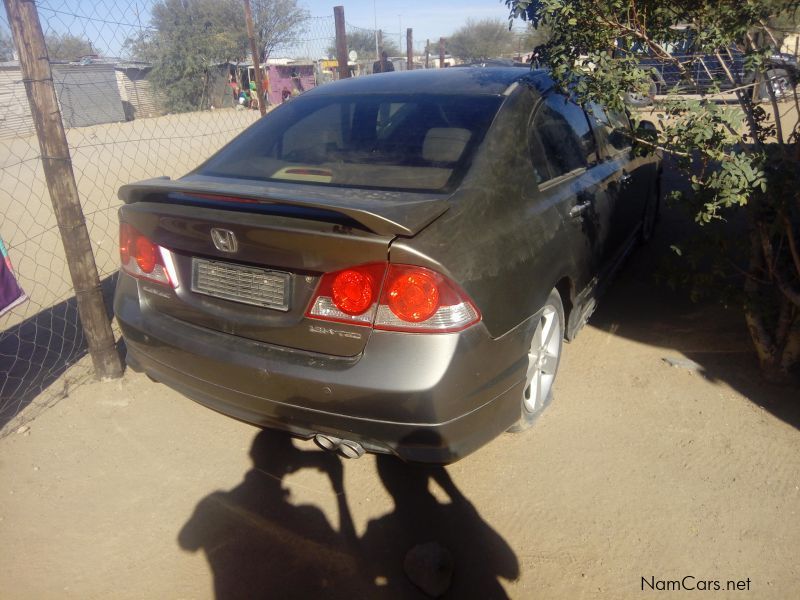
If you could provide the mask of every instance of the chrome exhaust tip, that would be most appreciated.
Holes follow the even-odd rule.
[[[356,459],[361,457],[365,454],[365,450],[360,443],[350,440],[345,440],[324,434],[316,434],[313,439],[317,446],[326,451],[337,452],[343,457],[349,459]]]
[[[348,459],[357,459],[364,455],[365,451],[363,447],[360,443],[349,440],[342,440],[339,446],[339,453],[344,457]]]
[[[321,449],[329,451],[336,451],[339,447],[342,440],[334,437],[322,434],[316,434],[314,437],[314,441]]]

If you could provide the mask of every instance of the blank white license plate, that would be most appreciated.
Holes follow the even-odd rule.
[[[225,262],[196,258],[192,258],[192,291],[226,300],[284,311],[289,311],[290,273],[283,272]]]

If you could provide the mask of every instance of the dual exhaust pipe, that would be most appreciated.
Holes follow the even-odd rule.
[[[361,444],[352,440],[342,439],[323,434],[316,434],[313,439],[316,444],[322,449],[327,451],[336,452],[346,459],[355,459],[359,458],[365,454],[365,450]]]

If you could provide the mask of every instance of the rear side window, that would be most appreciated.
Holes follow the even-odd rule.
[[[542,182],[565,174],[577,169],[594,165],[597,161],[595,139],[584,112],[580,107],[562,96],[552,94],[541,103],[535,112],[529,126],[529,146],[532,161],[538,180]]]
[[[500,105],[502,98],[495,96],[389,95],[371,94],[351,97],[322,95],[296,98],[255,124],[198,169],[199,174],[263,180],[287,180],[326,185],[396,189],[444,191],[454,187],[462,178]]]
[[[606,110],[594,103],[590,103],[587,108],[587,112],[594,125],[595,131],[599,139],[603,141],[613,152],[618,151],[629,150],[631,146],[630,124],[626,114],[615,111]]]

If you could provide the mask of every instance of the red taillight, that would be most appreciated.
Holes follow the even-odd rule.
[[[386,268],[385,263],[374,263],[354,267],[340,271],[325,274],[322,278],[307,313],[309,317],[331,321],[370,325],[374,318],[381,286]]]
[[[428,319],[435,314],[439,307],[439,291],[436,281],[427,272],[417,269],[400,270],[395,268],[393,276],[389,281],[386,294],[388,306],[395,315],[406,322],[417,323]]]
[[[365,270],[348,269],[340,272],[336,275],[332,284],[333,303],[343,312],[349,315],[360,315],[369,309],[375,299],[375,283],[369,272]]]
[[[120,223],[120,254],[121,264],[123,265],[127,264],[130,259],[132,247],[134,243],[134,237],[135,237],[133,228],[128,223]]]
[[[143,235],[136,237],[135,247],[136,253],[135,255],[137,264],[142,271],[147,274],[151,274],[156,266],[157,256],[157,246]]]
[[[326,274],[322,278],[307,314],[311,318],[369,326],[383,330],[426,333],[450,332],[463,330],[480,320],[480,313],[464,292],[444,276],[429,269],[415,266],[375,263]]]
[[[120,255],[122,270],[127,273],[137,278],[167,285],[177,288],[177,278],[171,254],[168,250],[157,245],[130,225],[123,222],[120,227]]]

